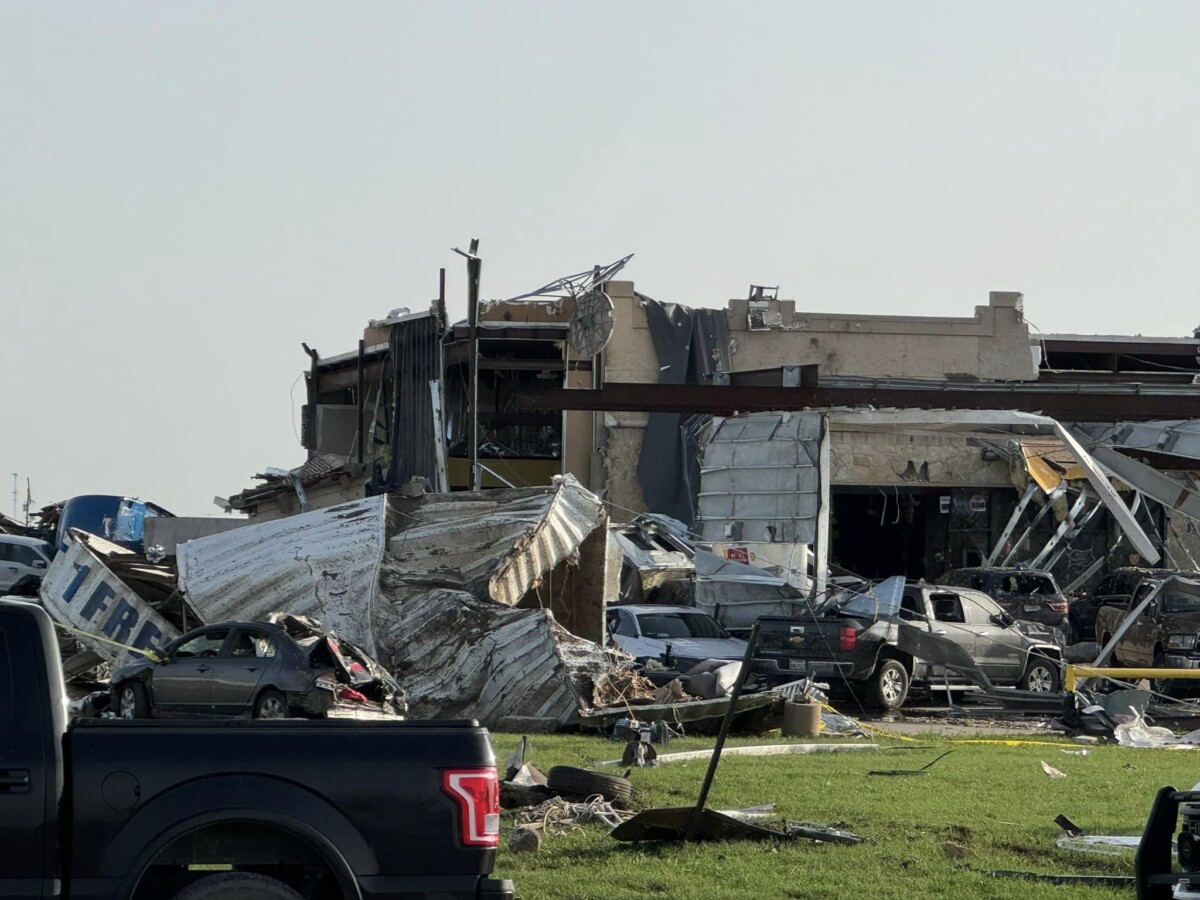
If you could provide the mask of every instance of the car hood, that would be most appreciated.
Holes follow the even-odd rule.
[[[1164,616],[1164,621],[1167,626],[1165,630],[1171,633],[1187,633],[1200,631],[1200,613],[1172,613],[1166,612]]]
[[[1057,628],[1026,620],[1016,620],[1013,624],[1013,629],[1031,642],[1040,643],[1050,643],[1062,645],[1065,639],[1062,631]]]
[[[665,654],[668,643],[673,655],[681,658],[702,660],[711,659],[741,660],[745,654],[746,642],[735,638],[678,638],[676,639],[644,639],[648,642],[661,647],[660,654]]]

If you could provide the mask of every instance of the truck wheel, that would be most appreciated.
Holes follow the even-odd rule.
[[[567,766],[555,766],[550,769],[547,778],[547,787],[555,793],[588,798],[599,794],[607,801],[627,802],[632,797],[632,783],[626,778],[604,774]]]
[[[273,878],[246,872],[227,872],[204,877],[190,884],[173,896],[173,900],[303,900],[302,896],[287,885]]]
[[[1104,634],[1098,643],[1097,652],[1108,644],[1111,640],[1111,635]],[[1110,656],[1110,662],[1115,665],[1121,665],[1115,647]]]
[[[909,676],[903,664],[894,659],[883,659],[871,679],[871,698],[874,704],[883,710],[892,710],[900,708],[906,699],[909,687]]]
[[[283,719],[288,717],[288,706],[285,696],[279,691],[272,689],[268,689],[258,696],[252,713],[254,719]]]
[[[1174,696],[1173,690],[1176,686],[1173,679],[1156,678],[1150,680],[1150,689],[1156,693],[1168,696]],[[1153,664],[1153,668],[1166,668],[1165,658],[1162,654],[1158,654],[1154,657]]]
[[[1021,689],[1038,693],[1056,693],[1060,686],[1060,675],[1058,666],[1047,657],[1035,654],[1030,656],[1028,665],[1018,685]]]
[[[149,718],[149,709],[148,696],[144,685],[140,683],[131,681],[121,685],[117,693],[117,712],[120,718],[129,720]]]

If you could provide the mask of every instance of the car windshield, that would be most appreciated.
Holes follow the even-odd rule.
[[[1200,596],[1176,592],[1166,592],[1162,604],[1163,611],[1169,613],[1183,613],[1200,612]]]
[[[719,624],[709,616],[701,614],[685,613],[648,613],[637,616],[642,637],[653,638],[725,638],[729,636]]]

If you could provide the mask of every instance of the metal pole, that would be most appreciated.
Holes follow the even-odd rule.
[[[364,368],[364,357],[365,343],[363,339],[358,340],[357,379],[358,432],[357,443],[357,462],[361,465],[364,461],[365,425]]]
[[[469,392],[469,455],[470,489],[476,492],[480,487],[480,479],[478,463],[478,306],[481,269],[481,260],[477,257],[479,239],[471,239],[467,261],[468,289],[468,320],[469,366],[468,378]]]
[[[736,712],[736,705],[741,696],[743,686],[750,672],[760,633],[760,624],[756,621],[752,629],[733,690],[729,698],[729,704],[722,722],[717,739],[686,836],[689,841],[694,839],[700,827],[708,794],[711,787],[724,745]]]

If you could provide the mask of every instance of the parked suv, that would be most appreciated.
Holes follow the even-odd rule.
[[[951,569],[938,583],[943,585],[968,588],[986,593],[1015,619],[1031,621],[1068,631],[1068,602],[1050,572],[1019,568],[981,568]]]
[[[45,541],[34,538],[15,535],[0,534],[0,594],[9,592],[24,576],[33,576],[40,579],[47,570],[52,552],[51,545]]]

